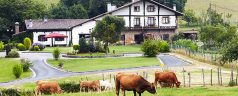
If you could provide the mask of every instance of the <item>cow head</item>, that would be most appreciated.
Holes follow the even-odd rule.
[[[148,92],[154,94],[156,94],[156,90],[155,85],[154,83],[151,83],[149,87],[147,89]]]
[[[176,85],[177,89],[178,87],[179,89],[181,82],[177,82]]]

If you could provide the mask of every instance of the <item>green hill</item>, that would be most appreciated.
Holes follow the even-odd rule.
[[[228,14],[228,13],[232,14],[232,22],[236,22],[238,21],[237,17],[238,19],[238,4],[237,0],[188,0],[186,6],[185,10],[186,9],[193,9],[198,16],[201,15],[202,12],[206,12],[209,7],[210,2],[211,3],[214,5],[212,5],[212,9],[216,9],[219,13]]]

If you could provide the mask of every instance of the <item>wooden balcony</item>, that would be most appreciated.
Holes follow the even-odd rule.
[[[136,26],[132,27],[126,27],[125,30],[153,30],[166,29],[177,29],[177,26],[144,26],[146,27],[139,26]]]

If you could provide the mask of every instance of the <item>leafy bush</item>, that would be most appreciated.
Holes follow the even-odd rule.
[[[40,49],[40,51],[43,51],[45,49],[45,45],[44,45],[40,43],[33,43],[32,46],[33,49],[34,47],[34,46],[38,46]],[[33,50],[33,51],[34,51],[35,50]]]
[[[17,46],[17,49],[20,51],[25,51],[26,50],[26,46],[21,43],[20,42]]]
[[[236,85],[236,82],[233,80],[229,82],[228,86],[232,87]]]
[[[23,68],[23,72],[28,72],[31,66],[33,66],[31,62],[30,61],[25,59],[21,59],[21,63]]]
[[[73,48],[74,50],[79,52],[80,49],[80,45],[73,45]]]
[[[31,44],[31,39],[27,37],[27,38],[24,39],[24,45],[25,45],[27,50],[30,49],[32,42]]]
[[[71,93],[80,92],[80,84],[78,84],[74,82],[70,82],[68,83],[61,83],[60,86],[63,91],[64,89],[64,92]]]
[[[144,53],[145,56],[152,57],[156,57],[156,56],[159,52],[160,47],[157,45],[159,45],[157,41],[151,40],[146,40],[142,45],[141,49]]]
[[[190,40],[186,39],[181,39],[179,40],[174,42],[174,45],[180,47],[186,48],[192,51],[197,51],[198,49],[198,45],[194,42]]]
[[[16,89],[4,89],[0,91],[0,96],[33,96],[35,95],[34,92],[30,91],[19,91]],[[1,94],[2,91],[2,95]]]
[[[89,46],[89,51],[93,53],[96,52],[96,48],[94,44],[92,43],[90,43]]]
[[[86,42],[85,38],[80,38],[79,41],[80,48],[79,52],[82,53],[88,53],[89,51],[88,44]]]
[[[106,53],[104,52],[106,52],[104,48],[103,49],[103,45],[99,42],[97,42],[95,47],[96,47],[95,51],[98,52]]]
[[[170,50],[170,48],[169,43],[168,43],[165,41],[158,41],[159,43],[158,44],[160,45],[158,45],[160,49],[158,50],[161,52],[169,52]]]
[[[59,48],[55,48],[53,51],[53,56],[55,60],[58,60],[60,56],[61,52],[60,52]]]
[[[4,57],[8,58],[19,58],[20,57],[19,53],[15,51],[10,51],[12,52],[9,52],[7,56]]]
[[[61,62],[59,64],[58,62],[58,67],[61,68],[63,68],[64,64],[65,63]]]
[[[34,46],[34,51],[40,51],[40,50],[39,46]]]
[[[23,69],[21,65],[20,64],[16,64],[15,66],[14,64],[13,70],[13,74],[14,74],[16,78],[20,78],[21,74],[23,73]]]
[[[3,51],[4,49],[4,42],[0,41],[0,51]]]

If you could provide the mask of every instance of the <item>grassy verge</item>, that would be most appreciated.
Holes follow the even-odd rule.
[[[63,62],[64,64],[64,69],[67,70],[78,72],[88,71],[99,70],[111,69],[122,68],[138,67],[142,66],[146,66],[159,65],[159,61],[155,58],[138,57],[135,57],[131,58],[105,58],[87,59],[74,59],[66,60],[62,59],[57,61],[53,60],[48,60],[48,63],[52,64],[54,66],[58,66],[58,63]]]
[[[0,82],[5,82],[13,80],[15,80],[15,77],[12,72],[12,69],[15,64],[19,64],[20,62],[20,60],[18,59],[12,59],[0,58],[0,62],[1,60],[0,65],[0,69],[1,67],[0,74]],[[30,77],[31,73],[32,72],[24,72],[21,77],[21,78]]]

